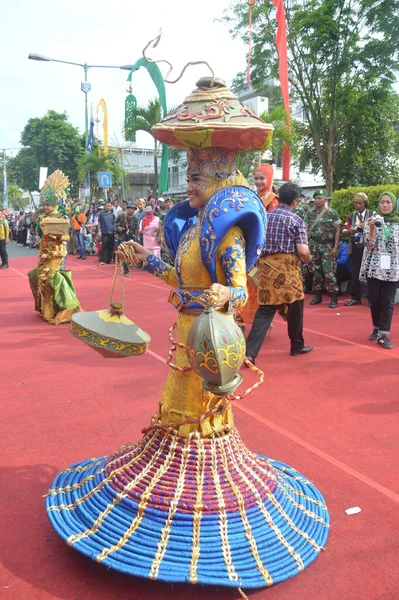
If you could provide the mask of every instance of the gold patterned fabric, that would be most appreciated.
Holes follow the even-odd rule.
[[[28,273],[30,285],[35,301],[35,309],[43,319],[54,325],[70,322],[73,314],[81,310],[79,301],[76,296],[75,288],[73,284],[71,271],[60,270],[61,264],[67,252],[63,242],[68,240],[70,236],[47,235],[43,233],[39,251],[39,266]],[[55,210],[41,220],[41,227],[43,232],[43,223],[44,218],[59,216]]]
[[[259,270],[258,275],[258,305],[287,305],[304,298],[304,295],[299,258],[293,254],[278,253],[262,256],[258,261],[257,266]]]
[[[189,418],[198,418],[214,407],[219,398],[208,392],[202,390],[202,380],[194,371],[183,372],[171,370],[168,375],[162,395],[160,404],[161,420],[162,424],[184,421]],[[191,235],[187,235],[185,241],[179,247],[177,259],[181,282],[180,286],[175,269],[171,266],[158,276],[173,287],[196,288],[209,288],[212,283],[208,272],[200,258],[200,228],[194,226]],[[233,425],[233,420],[231,408],[229,405],[223,415],[216,415],[204,420],[198,425],[182,425],[179,429],[179,435],[186,437],[192,432],[199,429],[205,437],[224,428],[226,424]],[[234,246],[238,237],[242,236],[241,230],[237,227],[233,227],[224,238],[219,246],[217,254],[217,279],[220,284],[227,284],[221,258],[227,248]],[[190,330],[196,316],[183,311],[178,313],[177,326],[177,341],[185,345]],[[235,261],[231,279],[229,285],[246,289],[245,257],[239,257]],[[189,367],[189,362],[185,350],[178,347],[175,362],[181,367]]]

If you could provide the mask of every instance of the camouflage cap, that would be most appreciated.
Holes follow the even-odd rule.
[[[319,190],[315,190],[313,194],[313,198],[315,198],[317,196],[323,196],[328,197],[328,193],[327,190],[323,189],[317,189]]]

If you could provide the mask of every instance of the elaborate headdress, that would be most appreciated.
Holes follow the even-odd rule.
[[[170,114],[152,128],[153,134],[159,141],[178,148],[187,148],[188,167],[187,172],[192,175],[202,175],[208,178],[206,193],[209,199],[202,213],[201,251],[203,260],[210,273],[212,280],[216,277],[212,256],[224,235],[235,224],[240,224],[247,242],[246,254],[248,271],[257,258],[263,243],[266,221],[263,207],[258,198],[247,186],[246,180],[237,169],[236,162],[237,154],[242,151],[263,151],[271,144],[273,128],[240,102],[236,95],[228,89],[225,82],[220,79],[206,77],[197,81],[197,88]],[[189,207],[187,203],[180,203],[168,212],[164,227],[166,243],[172,255],[176,252],[181,234],[192,224],[198,211]],[[224,215],[223,221],[216,218],[220,214]],[[228,187],[228,198],[225,191]]]
[[[47,178],[41,190],[41,198],[43,202],[50,206],[54,207],[58,205],[60,200],[65,196],[65,193],[70,184],[69,179],[62,171],[56,170]]]
[[[205,160],[214,166],[214,170],[203,174],[207,176],[217,175],[221,177],[232,176],[233,157],[237,153],[243,151],[262,151],[268,148],[272,139],[273,126],[266,123],[253,112],[242,104],[234,93],[229,90],[223,80],[206,77],[201,79],[197,83],[197,88],[185,99],[183,103],[152,128],[152,132],[159,141],[178,148],[190,148],[189,156],[195,169],[201,169],[201,165]],[[226,160],[218,160],[224,156]]]

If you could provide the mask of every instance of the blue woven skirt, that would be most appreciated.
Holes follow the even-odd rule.
[[[297,574],[312,562],[325,545],[329,529],[329,516],[322,496],[315,486],[296,470],[284,464],[250,452],[244,445],[236,429],[220,437],[205,440],[193,433],[189,438],[178,437],[177,433],[152,429],[138,441],[121,448],[112,455],[75,464],[58,475],[46,497],[48,517],[55,530],[71,547],[107,567],[136,576],[172,582],[181,582],[251,588],[273,585]]]

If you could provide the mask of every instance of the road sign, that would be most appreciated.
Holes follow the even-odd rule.
[[[111,173],[109,172],[99,172],[98,175],[99,187],[102,188],[108,188],[112,187],[112,180]]]
[[[86,94],[91,91],[91,84],[87,82],[82,82],[81,85],[81,90]]]

